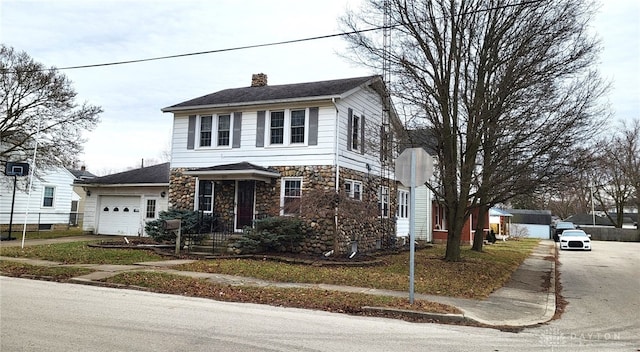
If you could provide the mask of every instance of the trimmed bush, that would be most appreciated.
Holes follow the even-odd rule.
[[[235,244],[236,248],[241,250],[242,253],[257,253],[274,251],[279,252],[283,252],[292,251],[293,247],[300,243],[304,237],[303,223],[299,218],[293,217],[281,217],[271,217],[255,221],[255,228],[245,228],[242,238],[238,239]]]

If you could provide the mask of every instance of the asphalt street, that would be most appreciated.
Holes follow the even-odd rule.
[[[437,324],[419,324],[390,319],[371,318],[315,311],[249,304],[228,303],[202,299],[119,289],[0,277],[0,351],[305,351],[525,351],[638,351],[640,347],[638,318],[638,284],[639,244],[595,242],[593,252],[561,252],[560,275],[569,304],[562,319],[517,333],[503,332],[493,329]]]

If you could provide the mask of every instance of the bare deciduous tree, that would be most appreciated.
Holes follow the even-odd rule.
[[[393,76],[390,88],[402,104],[412,106],[416,123],[423,123],[434,130],[441,184],[432,189],[446,206],[449,230],[445,260],[460,261],[460,245],[462,228],[473,208],[490,206],[520,194],[532,191],[539,184],[552,182],[559,174],[571,172],[568,162],[577,146],[591,138],[602,114],[596,102],[605,89],[593,68],[598,50],[597,42],[588,34],[587,27],[593,7],[584,0],[533,1],[434,0],[369,0],[364,8],[357,12],[350,12],[342,19],[347,31],[355,33],[348,36],[355,60],[378,69],[386,57]],[[386,12],[392,39],[385,48],[372,32],[360,30],[381,26]]]
[[[10,47],[1,44],[0,49],[0,160],[7,161],[25,160],[31,157],[36,138],[38,138],[37,162],[40,169],[55,166],[72,167],[82,149],[82,131],[93,129],[99,121],[98,115],[102,112],[101,108],[87,104],[77,105],[75,99],[77,95],[68,79],[53,68],[47,68],[42,64],[35,62],[26,52],[17,52]]]
[[[640,208],[638,197],[638,190],[640,186],[640,120],[636,119],[630,124],[623,123],[619,130],[610,137],[605,139],[599,144],[597,161],[594,167],[594,180],[596,187],[595,198],[601,208],[616,227],[622,227],[626,208],[633,204]],[[615,215],[612,214],[611,209],[615,210]]]

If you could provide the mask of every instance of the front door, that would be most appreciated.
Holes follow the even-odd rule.
[[[240,230],[247,226],[252,226],[253,222],[254,210],[255,181],[237,181],[237,189],[236,201],[237,207],[236,214],[236,229]]]

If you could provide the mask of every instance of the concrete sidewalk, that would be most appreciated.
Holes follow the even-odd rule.
[[[556,304],[555,287],[555,243],[550,240],[543,240],[515,272],[508,283],[484,300],[465,299],[433,295],[415,294],[415,300],[426,300],[455,306],[463,312],[459,315],[450,314],[445,315],[393,310],[393,311],[451,321],[468,321],[490,326],[509,327],[522,327],[535,325],[551,320],[555,313]],[[309,288],[399,297],[408,297],[408,292],[385,290],[357,287],[317,284],[271,282],[253,278],[219,274],[179,271],[170,268],[175,265],[192,262],[194,260],[169,260],[165,261],[137,263],[133,265],[74,264],[69,266],[92,268],[96,272],[71,279],[72,282],[97,285],[104,285],[99,281],[125,271],[161,271],[190,277],[206,279],[216,283],[238,286],[281,287],[288,288]],[[9,260],[44,266],[56,266],[62,264],[54,262],[21,258],[0,257],[0,260]],[[56,240],[31,240],[29,245],[35,245],[35,241],[55,244]],[[74,237],[75,240],[88,240],[80,237]],[[370,310],[383,310],[371,306]]]

